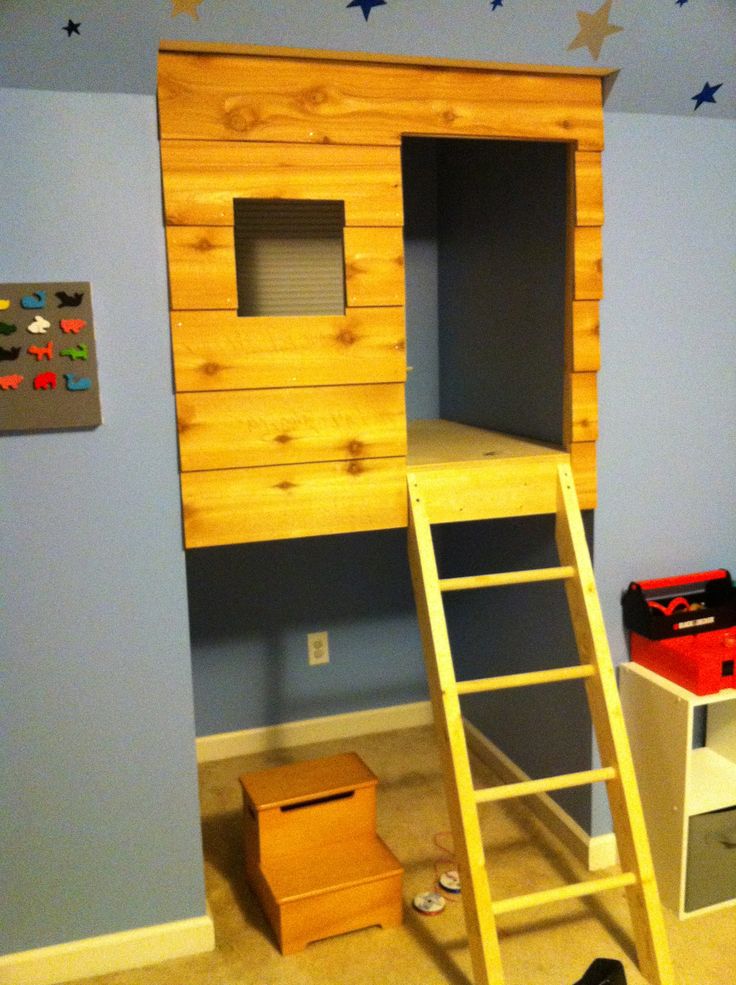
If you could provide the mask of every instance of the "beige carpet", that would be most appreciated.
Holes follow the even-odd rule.
[[[417,728],[218,762],[201,768],[201,793],[207,893],[216,928],[217,950],[211,954],[166,962],[155,967],[85,980],[96,985],[392,985],[471,985],[461,902],[451,901],[440,916],[422,917],[411,909],[413,895],[434,888],[435,873],[448,867],[434,839],[448,828],[433,734],[429,728]],[[405,920],[401,929],[368,929],[310,945],[303,953],[282,958],[269,929],[243,878],[239,775],[255,769],[347,751],[356,751],[378,776],[378,831],[404,865]],[[596,956],[623,960],[629,985],[644,985],[634,961],[627,905],[622,891],[503,917],[499,924],[506,985],[574,985]],[[484,834],[491,865],[491,888],[496,898],[530,892],[587,876],[580,866],[518,806],[487,805],[481,808]],[[666,918],[679,985],[733,985],[736,981],[736,909],[730,909],[680,923],[668,912]],[[494,782],[477,767],[477,786]]]

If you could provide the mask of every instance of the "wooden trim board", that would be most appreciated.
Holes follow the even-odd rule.
[[[291,748],[322,741],[345,738],[431,724],[432,720],[430,701],[418,702],[290,722],[276,725],[199,737],[196,740],[197,763],[204,763],[277,749]]]
[[[207,913],[201,916],[155,926],[138,928],[0,956],[0,985],[52,985],[77,979],[134,969],[168,960],[212,951],[215,946],[214,928],[211,916]]]
[[[250,45],[219,42],[199,42],[175,39],[161,39],[159,51],[212,54],[239,55],[253,55],[278,58],[296,58],[412,65],[430,65],[438,67],[452,67],[473,69],[495,69],[549,75],[582,75],[603,78],[617,75],[619,70],[608,68],[527,64],[513,64],[474,60],[363,52]]]

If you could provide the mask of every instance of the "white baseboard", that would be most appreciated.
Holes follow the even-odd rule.
[[[524,798],[527,806],[544,825],[591,871],[607,868],[617,863],[617,847],[614,833],[592,837],[546,793]],[[504,782],[520,782],[529,780],[528,776],[493,743],[470,722],[465,721],[465,728],[469,749]]]
[[[202,916],[150,927],[141,928],[0,956],[0,985],[48,985],[138,968],[168,960],[211,951],[215,948],[214,928],[211,916],[207,914]]]
[[[200,737],[196,739],[197,762],[203,763],[277,749],[296,747],[311,743],[432,724],[432,715],[429,700],[413,703],[297,721],[276,725]]]

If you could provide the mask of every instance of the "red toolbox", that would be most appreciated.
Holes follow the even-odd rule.
[[[723,568],[718,570],[647,581],[632,582],[622,598],[625,627],[630,630],[631,659],[698,695],[713,694],[724,688],[736,687],[736,592],[729,572]]]

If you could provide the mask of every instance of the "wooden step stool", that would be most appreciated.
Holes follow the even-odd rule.
[[[240,777],[244,800],[245,855],[246,875],[276,935],[283,955],[302,950],[310,942],[369,926],[398,926],[402,918],[402,867],[376,833],[376,777],[356,754],[351,753],[254,772]]]

